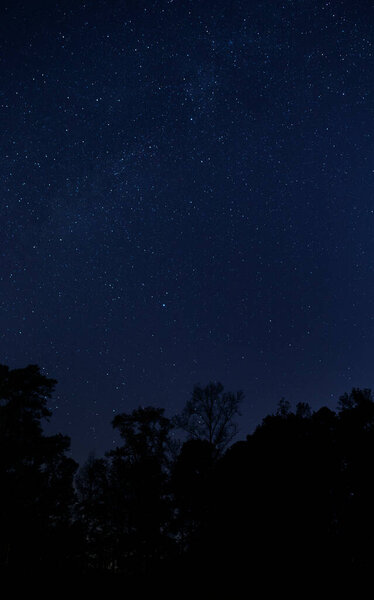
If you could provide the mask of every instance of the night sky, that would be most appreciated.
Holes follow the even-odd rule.
[[[367,0],[320,1],[316,0],[212,1],[208,0],[14,1],[0,4],[1,113],[0,362],[14,368],[33,363],[59,382],[50,407],[54,413],[49,428],[71,436],[73,458],[84,461],[92,449],[100,456],[113,446],[112,416],[146,404],[164,407],[168,417],[181,410],[195,385],[220,380],[228,391],[244,390],[245,396],[240,426],[244,438],[282,398],[335,408],[340,395],[354,387],[374,387],[374,212],[373,65],[374,3]]]

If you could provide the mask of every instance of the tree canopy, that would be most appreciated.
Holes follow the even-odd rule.
[[[195,385],[192,393],[191,399],[187,401],[186,405],[181,414],[175,418],[175,422],[176,426],[186,431],[190,438],[197,439],[206,440],[215,447],[218,453],[222,453],[234,438],[238,431],[238,427],[234,420],[235,417],[240,414],[239,408],[244,396],[242,390],[235,393],[224,391],[224,386],[219,382],[211,382],[203,388],[199,385]]]
[[[14,370],[0,364],[0,567],[3,572],[28,572],[41,570],[117,575],[137,584],[144,580],[180,583],[188,578],[207,580],[214,572],[233,578],[241,572],[250,574],[253,581],[265,581],[270,571],[276,581],[293,573],[331,574],[338,576],[370,573],[374,556],[374,487],[371,479],[374,466],[374,400],[370,389],[355,388],[340,397],[336,411],[324,405],[315,410],[301,400],[294,408],[283,398],[273,413],[265,416],[254,432],[235,442],[236,422],[243,393],[226,392],[220,382],[194,387],[191,398],[177,421],[168,418],[161,407],[148,406],[118,413],[111,424],[121,434],[118,446],[97,459],[92,453],[76,475],[77,465],[69,456],[70,439],[63,434],[45,435],[42,424],[52,416],[49,404],[57,382],[43,374],[36,364]],[[188,439],[180,445],[178,452],[172,451],[176,424],[188,433]]]

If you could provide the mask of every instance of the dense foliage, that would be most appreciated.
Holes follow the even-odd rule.
[[[42,375],[37,365],[13,370],[0,365],[0,562],[3,572],[26,572],[37,567],[56,572],[119,574],[127,579],[196,576],[207,578],[213,569],[227,577],[249,572],[253,581],[259,581],[268,573],[280,575],[297,572],[305,575],[329,573],[337,577],[344,573],[369,573],[374,557],[374,488],[372,482],[374,466],[374,402],[370,389],[355,389],[341,397],[336,411],[323,407],[315,411],[301,401],[293,411],[286,401],[281,401],[275,414],[268,415],[246,440],[227,445],[242,394],[223,393],[223,385],[210,383],[206,388],[195,387],[191,400],[178,421],[166,418],[163,409],[149,406],[116,416],[112,424],[121,434],[121,444],[102,458],[91,456],[81,468],[67,455],[70,439],[64,435],[45,436],[41,421],[51,416],[47,404],[57,382]],[[189,434],[188,440],[176,446],[174,433],[178,422]],[[215,437],[211,423],[221,424]]]

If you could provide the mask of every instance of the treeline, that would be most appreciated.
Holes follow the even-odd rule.
[[[103,574],[128,580],[181,581],[187,576],[208,579],[213,572],[224,578],[248,576],[253,584],[270,575],[278,577],[297,572],[307,578],[325,573],[338,577],[348,573],[370,573],[374,557],[374,402],[370,389],[355,389],[341,397],[336,412],[324,406],[315,412],[301,401],[293,411],[286,401],[281,400],[275,414],[266,416],[256,430],[243,441],[232,443],[236,433],[235,418],[239,413],[244,394],[227,392],[219,382],[193,388],[191,399],[178,417],[168,420],[162,408],[149,406],[115,416],[112,425],[121,435],[121,444],[102,458],[92,457],[81,467],[67,456],[71,439],[62,435],[45,436],[41,423],[52,415],[47,405],[57,382],[41,374],[37,365],[12,370],[0,364],[0,565],[3,573],[24,573],[41,570],[52,573]],[[177,430],[187,433],[186,442],[178,441]]]

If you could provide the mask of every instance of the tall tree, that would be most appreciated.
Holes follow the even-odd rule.
[[[164,416],[164,410],[150,406],[136,409],[130,413],[123,413],[116,416],[112,423],[114,428],[118,429],[123,441],[122,445],[109,453],[111,485],[116,505],[120,507],[117,516],[117,565],[119,569],[147,573],[152,567],[166,552],[170,539],[167,533],[167,527],[170,514],[170,503],[167,490],[171,421]]]
[[[20,570],[29,566],[41,563],[50,563],[52,556],[55,563],[66,559],[62,555],[65,550],[64,545],[70,521],[70,509],[74,500],[73,479],[77,464],[65,454],[70,449],[70,439],[62,435],[44,436],[41,422],[52,415],[46,404],[53,392],[56,381],[43,375],[37,365],[30,365],[24,368],[10,370],[6,365],[0,365],[0,486],[2,491],[0,499],[0,526],[1,530],[0,561],[3,566]]]

